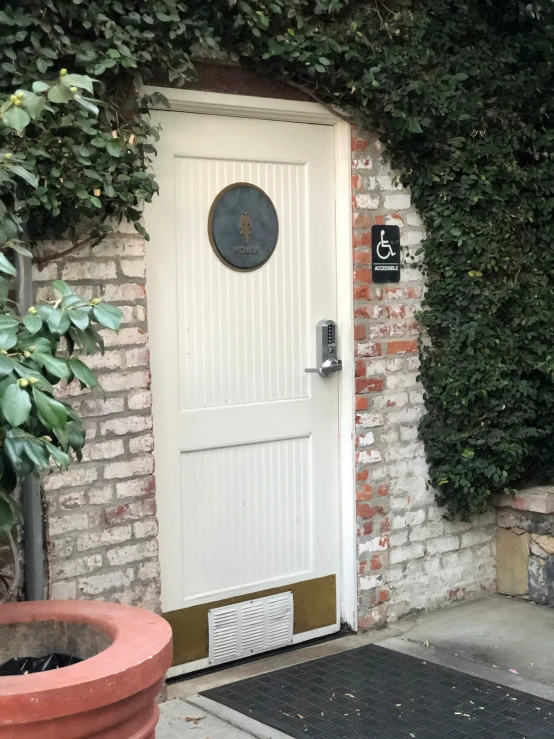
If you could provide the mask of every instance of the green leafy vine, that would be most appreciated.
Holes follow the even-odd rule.
[[[99,241],[123,216],[140,225],[140,206],[158,190],[150,167],[157,135],[146,114],[153,101],[140,95],[142,83],[153,79],[179,85],[194,78],[194,55],[199,51],[233,52],[244,64],[297,86],[378,133],[423,219],[427,235],[422,247],[427,290],[420,320],[430,339],[421,350],[426,413],[420,428],[430,468],[430,479],[447,514],[466,517],[484,510],[494,492],[512,488],[524,480],[552,474],[554,388],[551,377],[554,312],[554,226],[553,127],[554,10],[550,2],[525,3],[518,0],[367,0],[191,0],[155,0],[147,5],[136,0],[22,0],[0,10],[0,94],[8,96],[16,89],[32,90],[34,80],[73,95],[60,76],[64,68],[94,80],[94,96],[85,87],[82,101],[69,100],[63,120],[47,111],[12,148],[15,159],[30,162],[39,182],[19,189],[25,206],[11,215],[27,225],[31,242],[46,238]],[[83,103],[99,108],[96,116]]]

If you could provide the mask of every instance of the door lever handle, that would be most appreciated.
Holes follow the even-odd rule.
[[[342,370],[342,360],[334,359],[329,359],[324,362],[321,367],[317,368],[306,368],[305,371],[307,373],[316,373],[322,377],[328,377]]]

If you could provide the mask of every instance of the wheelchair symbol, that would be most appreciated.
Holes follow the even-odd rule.
[[[386,260],[397,255],[393,247],[389,241],[385,239],[385,230],[381,230],[381,239],[377,245],[376,249],[378,257],[382,260]]]

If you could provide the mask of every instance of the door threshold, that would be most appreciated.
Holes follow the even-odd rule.
[[[238,660],[208,667],[191,672],[175,675],[171,674],[172,670],[180,668],[171,668],[168,674],[167,683],[170,686],[205,677],[218,673],[237,668],[253,663],[284,655],[337,640],[345,637],[350,636],[354,633],[350,627],[343,625],[340,630],[330,634],[303,641],[274,650],[264,652]]]

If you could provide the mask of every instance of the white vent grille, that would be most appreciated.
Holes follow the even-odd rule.
[[[216,664],[243,658],[266,651],[286,646],[292,643],[293,631],[293,599],[291,591],[276,595],[210,610],[208,615],[209,627],[209,664]]]

